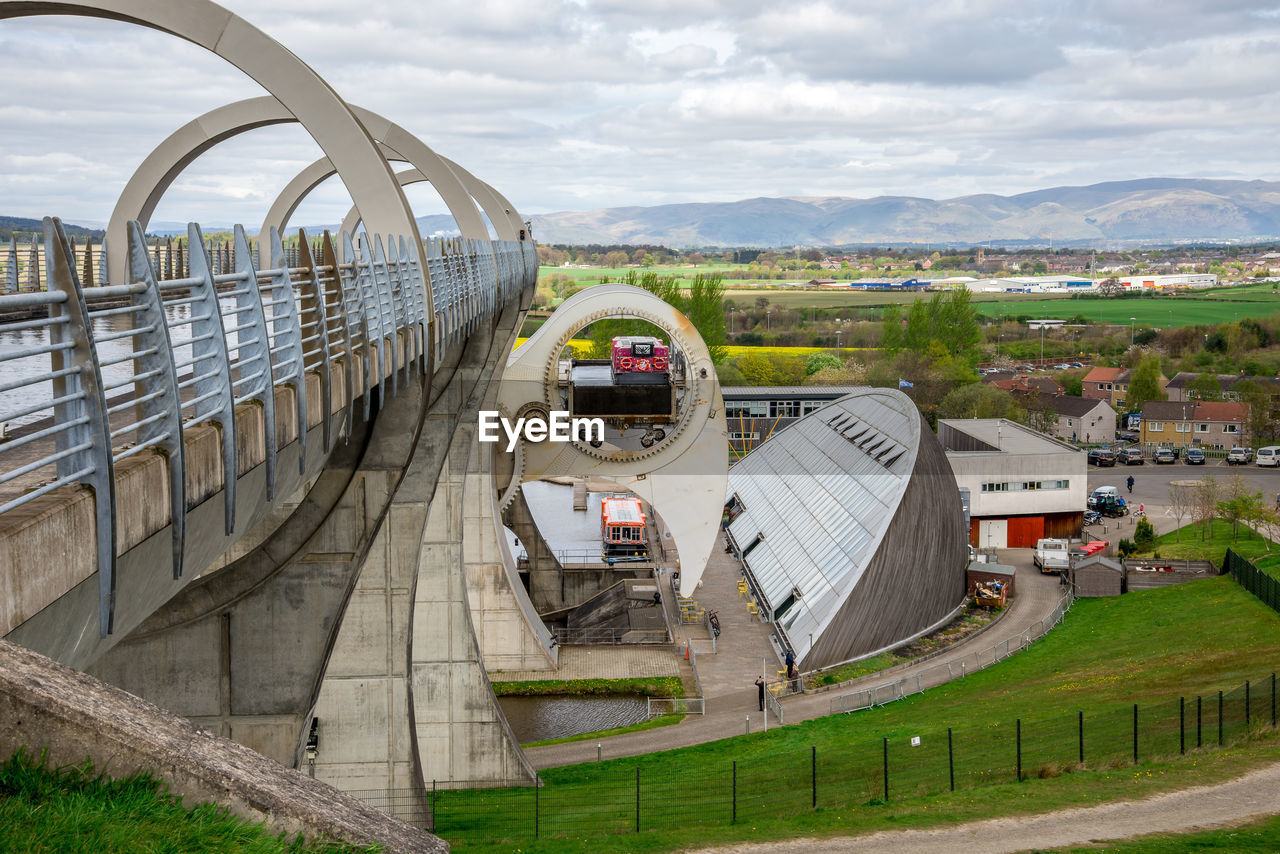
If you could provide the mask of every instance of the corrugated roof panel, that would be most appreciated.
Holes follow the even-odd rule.
[[[792,645],[802,655],[807,652],[809,632],[818,637],[858,582],[884,533],[905,488],[915,449],[903,443],[918,437],[919,414],[907,399],[887,392],[870,391],[842,399],[780,431],[731,468],[729,493],[737,493],[745,508],[729,527],[739,545],[746,545],[762,530],[766,537],[745,559],[769,606],[778,607],[798,588],[803,596],[786,614],[783,627]]]

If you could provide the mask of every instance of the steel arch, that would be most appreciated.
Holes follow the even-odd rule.
[[[338,169],[362,213],[370,231],[409,235],[421,239],[416,224],[403,192],[370,135],[342,98],[306,63],[255,26],[210,0],[65,0],[46,2],[25,0],[0,0],[0,19],[50,15],[66,15],[109,19],[160,30],[201,46],[231,63],[266,89],[303,126]],[[108,266],[108,275],[122,276],[127,245],[125,221],[119,222],[120,227],[108,249],[118,260]]]
[[[219,143],[256,128],[299,121],[278,99],[267,96],[239,101],[214,109],[182,126],[152,151],[129,179],[116,204],[107,229],[108,267],[113,267],[129,220],[147,223],[166,190],[190,163]],[[423,171],[438,176],[433,182],[466,236],[488,239],[488,234],[470,193],[475,192],[483,199],[485,183],[436,154],[401,127],[370,111],[346,105],[362,122],[368,119],[380,140],[389,135],[393,150],[420,156],[414,166],[429,166]],[[496,228],[502,220],[511,223],[509,231],[499,230],[499,239],[517,240],[520,216],[496,190],[489,188],[495,208],[485,207]],[[299,200],[315,185],[333,173],[311,178],[311,186],[304,186],[298,178],[280,196],[298,195]],[[369,231],[382,231],[373,222],[362,216]],[[264,229],[273,224],[283,228],[270,217],[264,220]],[[364,211],[354,190],[352,195],[357,207]],[[325,160],[334,162],[327,152]]]

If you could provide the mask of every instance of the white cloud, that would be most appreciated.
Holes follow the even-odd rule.
[[[227,6],[276,38],[318,70],[346,99],[384,114],[498,188],[525,212],[783,195],[918,195],[938,197],[1160,175],[1278,179],[1280,166],[1273,140],[1280,107],[1280,21],[1271,2],[1172,0],[1069,0],[1049,5],[1000,0],[810,0],[789,6],[755,0],[479,0],[464,5],[367,0],[357,8],[331,0],[229,0]],[[209,108],[262,93],[256,84],[215,56],[177,39],[114,22],[56,17],[0,21],[0,69],[9,85],[0,113],[0,191],[6,214],[105,220],[135,165],[173,130]],[[256,222],[294,173],[320,153],[297,127],[261,129],[213,150],[184,173],[157,210],[157,219]],[[300,209],[294,221],[337,222],[351,202],[339,180],[322,185]],[[443,211],[429,187],[410,194],[420,213]]]

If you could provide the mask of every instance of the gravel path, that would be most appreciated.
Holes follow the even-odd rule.
[[[891,851],[895,854],[931,854],[942,851],[962,851],[966,854],[1008,854],[1123,839],[1155,833],[1186,833],[1218,827],[1239,825],[1280,813],[1280,764],[1272,765],[1225,783],[1172,792],[1137,801],[1126,801],[1023,817],[995,819],[927,830],[880,832],[863,836],[793,840],[702,849],[699,854],[808,854]]]

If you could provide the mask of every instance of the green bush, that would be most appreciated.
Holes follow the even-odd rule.
[[[1116,546],[1121,557],[1128,557],[1137,551],[1137,547],[1135,543],[1128,539],[1121,539]]]
[[[1138,520],[1135,529],[1134,538],[1133,542],[1137,549],[1144,551],[1148,551],[1152,549],[1155,543],[1156,537],[1156,533],[1153,526],[1148,519],[1143,518]]]

